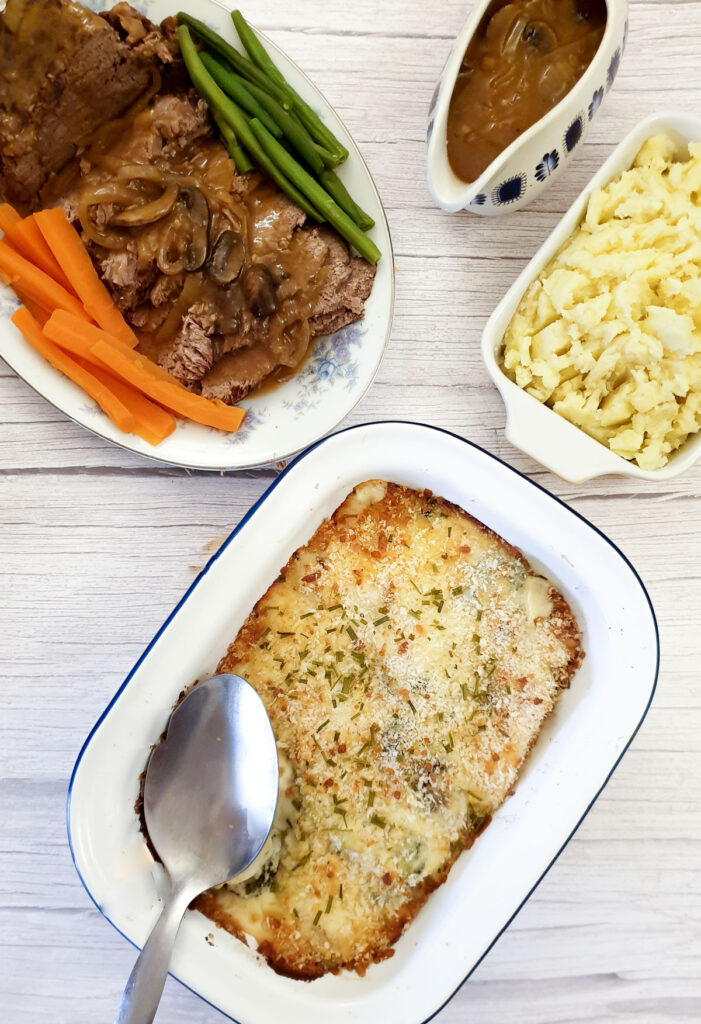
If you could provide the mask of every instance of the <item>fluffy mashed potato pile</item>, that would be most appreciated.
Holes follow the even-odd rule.
[[[674,142],[663,134],[647,140],[629,171],[591,195],[583,223],[526,292],[504,338],[501,363],[507,375],[521,387],[618,454],[647,470],[663,467],[670,454],[701,428],[701,143],[691,143],[682,159]]]

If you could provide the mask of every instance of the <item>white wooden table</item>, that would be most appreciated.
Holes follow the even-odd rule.
[[[408,418],[444,426],[481,444],[563,498],[610,536],[639,568],[659,617],[663,655],[657,696],[642,730],[584,825],[516,920],[438,1020],[476,1024],[692,1024],[701,1018],[701,467],[662,485],[612,478],[569,487],[508,446],[503,437],[503,407],[479,360],[479,340],[484,321],[504,291],[606,155],[635,121],[662,108],[697,113],[701,104],[701,4],[696,0],[632,0],[630,43],[615,87],[572,169],[533,208],[495,220],[443,214],[431,206],[424,183],[424,135],[427,107],[440,70],[469,5],[459,0],[289,0],[258,0],[254,18],[310,73],[354,132],[386,204],[395,245],[398,293],[393,337],[377,380],[349,422]],[[86,734],[141,651],[210,554],[273,479],[271,470],[221,476],[172,471],[108,446],[51,409],[3,365],[0,369],[0,608],[0,822],[0,1020],[5,1024],[92,1024],[111,1020],[135,952],[94,910],[74,871],[66,843],[65,796],[72,765]],[[224,1018],[171,979],[158,1020],[175,1024],[212,1024]]]

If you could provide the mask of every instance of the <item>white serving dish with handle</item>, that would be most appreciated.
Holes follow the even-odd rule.
[[[31,348],[9,319],[19,303],[10,289],[0,284],[0,356],[32,389],[73,420],[99,436],[130,451],[162,463],[201,470],[235,470],[255,467],[287,459],[339,426],[365,394],[375,376],[389,340],[394,307],[394,271],[392,246],[385,213],[372,177],[354,141],[337,114],[306,75],[276,44],[260,33],[263,42],[287,80],[316,111],[350,151],[348,160],[336,171],[354,197],[377,223],[369,233],[382,253],[363,319],[330,336],[316,339],[310,358],[290,380],[272,390],[245,399],[239,404],[248,411],[241,429],[231,434],[178,418],[176,431],[155,448],[134,434],[125,434],[111,422],[94,401]],[[180,9],[204,21],[240,49],[230,14],[233,2],[226,6],[213,0],[182,0]],[[172,16],[179,8],[168,0],[135,0],[135,6],[155,23]],[[101,12],[114,6],[114,0],[82,0],[91,9]]]
[[[134,809],[141,772],[182,688],[211,673],[253,606],[292,554],[360,481],[379,477],[415,488],[427,488],[456,503],[520,548],[534,565],[553,579],[569,600],[581,626],[586,657],[530,755],[514,793],[470,851],[464,853],[395,946],[395,956],[369,969],[364,979],[348,972],[307,983],[278,976],[250,949],[197,912],[187,912],[176,944],[171,973],[209,1002],[243,1024],[420,1024],[437,1012],[475,968],[552,865],[600,793],[645,716],[655,688],[659,654],[656,621],[647,593],[631,565],[607,538],[567,506],[493,456],[454,435],[420,424],[389,422],[353,427],[318,443],[289,466],[239,524],[155,636],[90,734],[75,766],[68,797],[69,840],[76,867],[91,899],[116,928],[138,946],[144,942],[158,913],[162,878],[146,847]]]
[[[498,215],[524,206],[533,201],[564,168],[577,151],[617,74],[627,39],[628,27],[628,0],[606,0],[607,20],[603,38],[596,54],[580,79],[560,102],[505,149],[473,183],[467,184],[455,175],[448,160],[446,128],[451,97],[465,52],[493,0],[478,0],[454,44],[439,81],[430,107],[427,134],[427,177],[429,190],[436,205],[450,213],[465,209],[484,216]]]
[[[527,393],[507,377],[499,363],[499,356],[505,332],[526,290],[554,257],[582,220],[591,193],[629,169],[644,142],[655,134],[662,133],[670,135],[684,151],[689,141],[701,141],[701,118],[669,112],[648,117],[635,126],[612,153],[579,196],[510,288],[487,321],[482,338],[482,357],[489,374],[502,396],[506,411],[506,436],[513,445],[568,482],[574,483],[609,474],[627,476],[650,480],[671,478],[685,471],[701,457],[701,432],[689,439],[675,452],[670,455],[668,463],[660,469],[646,470],[618,455]]]

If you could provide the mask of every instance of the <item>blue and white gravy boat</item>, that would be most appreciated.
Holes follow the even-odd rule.
[[[493,216],[525,206],[536,198],[569,161],[578,148],[617,75],[628,32],[628,0],[606,0],[607,20],[601,44],[590,64],[574,87],[552,109],[501,152],[474,182],[467,184],[454,173],[448,160],[446,131],[449,105],[464,54],[493,0],[479,0],[457,38],[442,73],[431,104],[427,132],[427,180],[432,199],[438,207],[449,212],[465,209],[486,216]]]

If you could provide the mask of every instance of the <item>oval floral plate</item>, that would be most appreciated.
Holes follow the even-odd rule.
[[[267,38],[262,38],[286,78],[323,119],[349,150],[349,159],[337,171],[351,193],[376,222],[370,234],[382,253],[363,319],[328,337],[317,338],[310,358],[293,378],[267,394],[252,397],[240,403],[248,412],[240,430],[232,434],[179,419],[174,433],[155,448],[136,436],[121,432],[86,394],[32,350],[9,320],[18,303],[10,289],[0,286],[0,356],[35,391],[76,422],[117,445],[160,462],[202,470],[231,470],[260,466],[288,458],[336,428],[361,399],[374,378],[389,339],[394,303],[394,279],[392,247],[386,216],[369,170],[343,123],[304,73]],[[212,0],[180,0],[180,7],[171,0],[135,0],[135,6],[157,23],[181,9],[200,18],[239,48],[229,11]],[[103,0],[87,0],[85,5],[99,12],[114,5]]]

